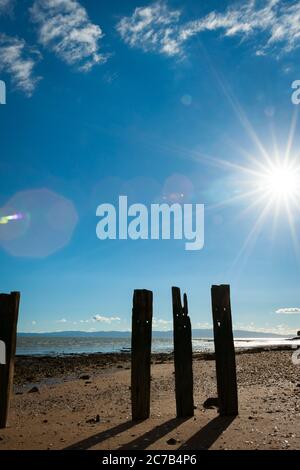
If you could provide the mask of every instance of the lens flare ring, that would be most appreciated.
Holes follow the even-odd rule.
[[[15,213],[17,214],[13,214],[5,216],[0,217],[0,224],[4,225],[9,223],[10,221],[21,220],[24,218],[24,215],[20,213]]]

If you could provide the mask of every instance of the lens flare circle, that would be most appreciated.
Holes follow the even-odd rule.
[[[40,188],[17,192],[0,210],[0,247],[13,256],[21,257],[44,258],[55,253],[70,243],[74,231],[78,222],[78,215],[74,204],[63,196],[52,191],[46,188]]]

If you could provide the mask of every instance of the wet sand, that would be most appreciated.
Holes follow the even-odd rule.
[[[215,364],[212,356],[196,354],[194,358],[194,382],[195,416],[186,420],[175,419],[174,372],[172,355],[160,354],[153,355],[151,391],[151,417],[147,421],[132,423],[130,413],[130,354],[100,354],[57,357],[16,357],[15,390],[11,405],[9,426],[0,432],[0,449],[153,449],[158,450],[193,449],[300,449],[300,366],[291,362],[292,351],[272,350],[246,352],[237,355],[237,366],[240,414],[235,419],[219,418],[216,407],[207,407],[205,400],[216,396]]]

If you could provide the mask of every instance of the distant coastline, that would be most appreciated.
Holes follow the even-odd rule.
[[[63,337],[95,337],[118,338],[127,338],[131,337],[131,331],[95,331],[91,332],[83,331],[71,331],[67,330],[65,331],[43,332],[18,332],[18,337],[33,336],[40,336]],[[288,338],[296,335],[281,335],[272,333],[243,330],[233,330],[233,333],[236,338]],[[193,329],[192,334],[194,338],[213,338],[213,329]],[[160,331],[153,331],[153,337],[171,338],[173,334],[173,330]]]

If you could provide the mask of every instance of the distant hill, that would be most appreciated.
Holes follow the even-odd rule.
[[[18,337],[35,336],[65,337],[90,337],[123,338],[127,338],[131,336],[131,331],[99,331],[95,332],[73,331],[60,331],[58,332],[32,333],[18,333]],[[286,337],[285,335],[281,335],[270,333],[258,332],[242,330],[234,330],[234,336],[238,338],[272,338],[276,337],[281,338]],[[192,334],[193,338],[213,338],[213,333],[212,329],[193,329]],[[167,338],[172,337],[174,331],[170,330],[168,331],[153,331],[153,337],[158,338]]]

